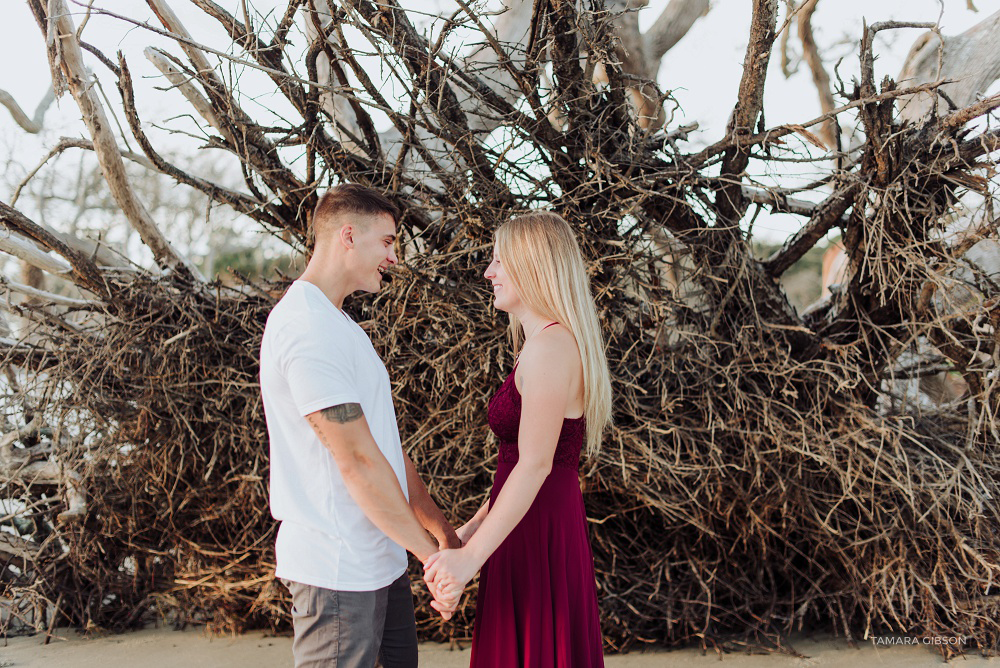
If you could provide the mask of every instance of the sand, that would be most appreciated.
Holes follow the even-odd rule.
[[[58,629],[48,645],[43,644],[44,636],[21,637],[0,641],[0,668],[221,668],[292,667],[291,638],[254,632],[234,637],[209,637],[201,628],[177,631],[167,628],[152,628],[132,633],[88,638],[68,629]],[[866,668],[870,666],[884,666],[888,668],[915,668],[944,665],[941,654],[925,644],[901,644],[901,639],[882,640],[877,646],[871,640],[852,649],[843,639],[803,637],[792,638],[790,644],[805,656],[726,654],[721,657],[714,653],[703,653],[698,647],[676,650],[652,649],[605,657],[608,668],[702,668],[722,666],[726,668]],[[420,647],[421,666],[432,668],[456,668],[468,666],[469,651],[427,642]],[[974,652],[951,662],[954,666],[1000,668],[1000,658],[987,659]]]

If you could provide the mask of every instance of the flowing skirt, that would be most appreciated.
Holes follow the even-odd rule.
[[[578,474],[574,468],[554,466],[525,516],[487,561],[481,569],[471,659],[472,668],[587,668],[604,667],[594,568]],[[500,462],[491,493],[491,507],[514,465]]]

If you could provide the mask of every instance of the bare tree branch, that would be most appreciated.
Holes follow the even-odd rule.
[[[881,91],[868,97],[853,100],[827,113],[800,124],[785,124],[748,136],[731,134],[696,153],[683,158],[684,165],[689,168],[693,168],[704,165],[707,161],[734,147],[744,147],[756,145],[768,146],[787,136],[811,127],[850,110],[920,92],[934,90],[948,81],[944,80],[901,89]]]
[[[307,115],[306,102],[306,95],[299,82],[289,75],[284,66],[282,52],[261,41],[258,36],[251,32],[248,26],[238,21],[221,7],[210,0],[192,0],[192,2],[218,21],[227,31],[235,42],[244,44],[245,50],[253,55],[256,60],[266,66],[266,71],[272,80],[299,113],[303,115]],[[166,9],[166,0],[146,0],[151,3]],[[176,17],[169,18],[170,24],[182,29]],[[304,4],[305,0],[293,4]]]
[[[55,13],[48,17],[59,44],[60,64],[71,92],[79,107],[94,142],[94,150],[111,192],[129,221],[152,252],[157,263],[170,269],[186,271],[194,277],[199,277],[197,270],[180,257],[160,231],[136,195],[125,172],[123,162],[102,105],[93,90],[90,79],[84,67],[74,25],[63,0],[51,0],[50,6]]]
[[[69,267],[58,261],[47,266],[40,266],[45,262],[32,253],[28,255],[40,261],[29,261],[26,257],[19,256],[35,266],[54,273],[66,274],[71,268],[75,284],[101,296],[107,296],[109,292],[107,284],[97,266],[81,252],[71,247],[57,234],[31,220],[5,203],[0,202],[0,223],[14,232],[29,238],[34,242],[59,254],[69,263]],[[50,256],[44,255],[51,260]]]
[[[823,203],[818,203],[788,196],[788,193],[771,189],[757,188],[750,186],[742,186],[742,195],[751,202],[770,206],[773,213],[790,213],[810,217],[819,209],[823,207]]]
[[[146,0],[168,32],[182,48],[195,69],[195,75],[205,88],[214,110],[215,118],[220,122],[224,120],[231,125],[222,135],[236,143],[232,146],[243,162],[261,176],[285,207],[292,211],[311,210],[314,196],[278,158],[275,144],[240,106],[210,64],[205,54],[206,48],[196,43],[165,0]],[[295,78],[285,72],[250,63],[284,81],[282,92],[294,91],[290,81]],[[202,8],[225,21],[227,14],[213,3],[205,1]],[[264,193],[258,191],[249,172],[244,175],[247,186],[259,199],[265,199]],[[302,216],[299,233],[304,239],[306,222]],[[300,98],[293,94],[293,103]]]
[[[799,260],[836,225],[845,223],[844,214],[853,203],[855,196],[861,187],[860,183],[855,182],[836,191],[829,198],[819,205],[810,220],[777,251],[764,261],[764,269],[770,276],[779,276]]]
[[[30,181],[52,158],[70,148],[79,148],[94,151],[93,141],[63,137],[38,164],[37,166],[28,172],[15,189],[11,199],[10,205],[15,206],[22,190]],[[142,155],[119,149],[122,157],[128,159],[149,169],[155,170],[155,166],[149,159]]]
[[[709,0],[671,0],[653,24],[643,35],[646,57],[657,63],[683,36],[687,34],[694,23],[708,12],[710,5]],[[651,73],[655,76],[655,70]]]
[[[123,58],[120,69],[119,88],[122,96],[125,115],[131,131],[148,158],[154,165],[157,170],[184,184],[195,188],[207,195],[210,199],[227,205],[238,211],[267,224],[276,226],[276,214],[274,207],[253,198],[200,178],[193,176],[169,163],[157,153],[143,131],[135,107],[130,72]]]
[[[744,60],[744,68],[739,90],[738,100],[730,120],[729,134],[734,137],[751,135],[757,128],[758,121],[763,111],[763,91],[772,47],[776,34],[777,0],[754,0],[750,31],[750,38]],[[719,192],[716,208],[720,220],[731,226],[741,217],[745,207],[739,185],[735,184]],[[722,166],[723,175],[738,178],[749,162],[749,152],[743,149],[733,148],[726,151]]]
[[[798,30],[803,49],[803,57],[810,69],[815,87],[819,96],[821,112],[825,114],[830,113],[836,106],[832,93],[830,79],[823,64],[822,58],[813,36],[812,19],[819,0],[806,0],[798,15]],[[831,117],[820,127],[820,135],[827,148],[832,149],[837,146],[837,137],[839,129],[836,119]]]
[[[95,300],[91,300],[77,299],[60,295],[17,282],[9,280],[0,275],[0,286],[8,293],[19,293],[40,300],[45,303],[76,308],[95,308],[100,306],[102,302]]]
[[[19,235],[12,233],[8,230],[6,235],[0,235],[0,250],[14,256],[30,265],[53,274],[61,274],[69,272],[72,268],[69,264],[57,258],[54,258],[31,242]]]
[[[229,129],[222,124],[217,117],[210,103],[191,82],[190,78],[185,75],[172,65],[165,53],[154,47],[148,47],[143,51],[148,60],[184,95],[196,112],[214,128],[232,145],[237,145]]]
[[[194,66],[197,73],[200,77],[215,86],[221,87],[222,83],[215,72],[214,68],[209,62],[202,49],[198,47],[180,20],[176,15],[166,0],[146,0],[148,4],[166,30],[179,38],[178,43]]]
[[[37,106],[32,118],[28,117],[15,100],[7,91],[0,90],[0,104],[6,107],[10,112],[15,122],[25,131],[32,134],[36,134],[40,132],[43,126],[44,115],[55,99],[55,94],[53,90],[49,89]]]

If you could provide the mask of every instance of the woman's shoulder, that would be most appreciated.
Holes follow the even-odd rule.
[[[570,329],[561,323],[557,322],[543,328],[533,340],[541,344],[549,346],[564,346],[571,343],[574,350],[576,347],[576,340]]]
[[[576,340],[571,331],[566,327],[558,323],[542,330],[529,341],[525,345],[519,358],[518,368],[543,373],[549,373],[561,371],[571,372],[581,365],[580,354]]]

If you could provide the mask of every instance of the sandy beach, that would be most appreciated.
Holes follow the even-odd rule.
[[[44,636],[16,637],[0,643],[0,668],[125,668],[135,666],[146,668],[240,668],[292,666],[291,638],[255,632],[233,637],[210,637],[200,628],[176,631],[169,628],[153,628],[132,633],[88,638],[68,629],[58,629],[47,645],[43,644]],[[695,648],[673,650],[641,649],[622,655],[606,656],[607,668],[697,668],[723,665],[732,668],[859,668],[871,666],[894,668],[916,668],[945,665],[941,655],[934,648],[924,644],[899,644],[900,638],[874,644],[871,640],[852,649],[844,639],[802,636],[791,639],[790,644],[805,657],[782,655],[749,655],[741,653],[718,654]],[[445,644],[424,643],[420,651],[421,665],[436,668],[458,668],[468,666],[469,649],[453,649]],[[981,666],[1000,668],[1000,658],[987,659],[973,652],[952,662],[970,668]]]

